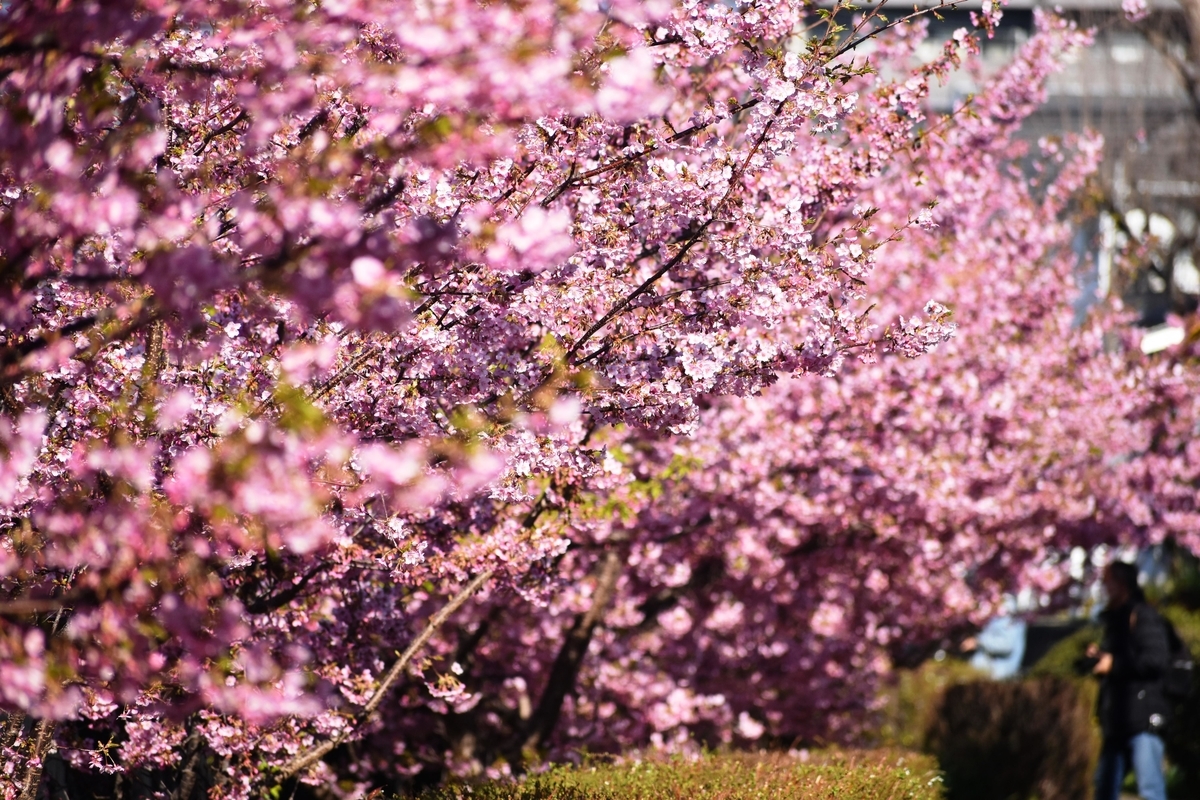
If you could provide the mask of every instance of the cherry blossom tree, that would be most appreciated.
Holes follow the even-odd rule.
[[[5,798],[33,797],[55,768],[129,792],[246,797],[287,780],[359,790],[407,776],[524,770],[533,758],[590,748],[853,737],[884,668],[965,614],[978,617],[1008,581],[1040,581],[1056,547],[1118,535],[1157,537],[1193,521],[1197,453],[1178,449],[1197,417],[1190,371],[1132,361],[1107,343],[1103,320],[1075,324],[1068,211],[1098,152],[1088,139],[1023,150],[1014,137],[1058,57],[1087,37],[1050,18],[1009,70],[946,117],[926,117],[928,87],[971,55],[1001,15],[991,3],[929,63],[915,58],[928,9],[820,9],[809,3],[328,1],[31,2],[0,9],[0,203],[0,695]]]

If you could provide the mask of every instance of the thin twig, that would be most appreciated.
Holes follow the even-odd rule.
[[[841,47],[833,54],[834,59],[857,47],[870,39],[875,37],[895,26],[924,15],[945,10],[954,10],[963,0],[953,0],[953,2],[943,2],[925,9],[917,9],[905,16],[890,20],[882,26],[851,40]],[[875,18],[888,0],[881,0],[863,22]]]
[[[546,208],[562,194],[590,179],[638,162],[658,151],[662,146],[652,143],[638,153],[623,157],[578,175],[575,174],[575,164],[573,163],[566,179],[539,203]],[[665,139],[664,144],[672,144],[683,140],[727,118],[727,116],[704,123],[697,123],[682,131],[678,131]],[[759,105],[760,99],[754,99],[729,109],[729,117]]]
[[[614,318],[628,308],[635,299],[645,293],[662,277],[681,262],[690,250],[700,239],[719,215],[745,174],[751,161],[764,143],[774,124],[788,100],[784,100],[779,103],[751,148],[733,176],[725,193],[713,209],[708,219],[695,230],[684,243],[679,252],[649,277],[630,294],[617,303],[582,335],[567,351],[565,358],[568,362],[572,361],[583,346],[588,341]],[[599,350],[576,362],[582,363],[596,356]]]

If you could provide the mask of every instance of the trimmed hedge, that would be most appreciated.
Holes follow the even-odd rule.
[[[929,731],[946,689],[953,685],[989,679],[987,674],[956,658],[946,658],[941,661],[931,659],[912,669],[895,670],[890,682],[881,693],[882,707],[879,715],[875,743],[881,746],[914,751],[925,751]]]
[[[444,787],[421,795],[422,800],[645,800],[827,800],[942,800],[942,785],[935,761],[928,756],[897,750],[818,752],[808,757],[779,754],[743,754],[707,755],[695,760],[678,758],[619,765],[612,764],[578,767],[555,767],[547,772],[528,776],[525,780]]]
[[[928,747],[944,770],[947,796],[952,800],[1089,800],[1099,741],[1092,718],[1092,700],[1076,681],[1059,678],[1034,678],[1017,681],[979,681],[947,687],[929,732]]]
[[[1172,797],[1185,798],[1200,798],[1200,679],[1193,675],[1194,683],[1191,696],[1176,706],[1164,737],[1168,762],[1174,766],[1168,775],[1169,791]],[[1200,657],[1200,612],[1192,611],[1179,607],[1165,608],[1163,614],[1170,619],[1180,637],[1190,649],[1194,657]]]

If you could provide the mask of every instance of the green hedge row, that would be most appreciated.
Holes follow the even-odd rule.
[[[1176,766],[1175,773],[1169,776],[1178,797],[1200,798],[1200,676],[1193,676],[1195,684],[1190,697],[1177,705],[1172,720],[1168,726],[1165,738],[1168,759]],[[1187,610],[1180,607],[1164,609],[1164,614],[1171,620],[1179,636],[1188,646],[1194,658],[1200,657],[1200,612]]]
[[[886,686],[881,696],[882,706],[879,716],[875,741],[877,746],[898,748],[913,751],[926,751],[930,728],[941,705],[943,695],[948,687],[987,679],[987,675],[964,661],[953,658],[946,658],[941,661],[928,660],[916,668],[897,670],[893,675],[894,680]]]
[[[1078,683],[1067,678],[1041,677],[1015,681],[978,681],[950,686],[944,692],[929,729],[927,745],[944,770],[948,797],[953,800],[1089,800],[1099,742],[1092,716],[1092,696]]]
[[[707,755],[697,759],[650,760],[637,763],[555,768],[519,782],[496,782],[445,787],[422,794],[422,800],[770,800],[829,800],[942,800],[942,785],[936,762],[928,756],[897,750],[817,752],[807,757],[781,754],[741,754]]]

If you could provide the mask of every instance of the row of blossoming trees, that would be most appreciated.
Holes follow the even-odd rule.
[[[1117,309],[1077,314],[1071,218],[1099,152],[1090,139],[1022,145],[1014,136],[1049,73],[1086,35],[1048,16],[1011,65],[946,116],[926,116],[930,85],[971,57],[1001,15],[991,3],[931,61],[916,58],[933,7],[825,11],[807,2],[367,0],[116,0],[104,3],[31,0],[0,7],[0,702],[0,784],[9,800],[75,771],[115,793],[247,797],[294,778],[347,790],[420,773],[507,771],[578,749],[852,739],[867,719],[876,680],[953,625],[984,617],[1003,589],[1056,586],[1055,558],[1071,545],[1171,537],[1200,546],[1197,372],[1191,343],[1148,363],[1133,355]]]

